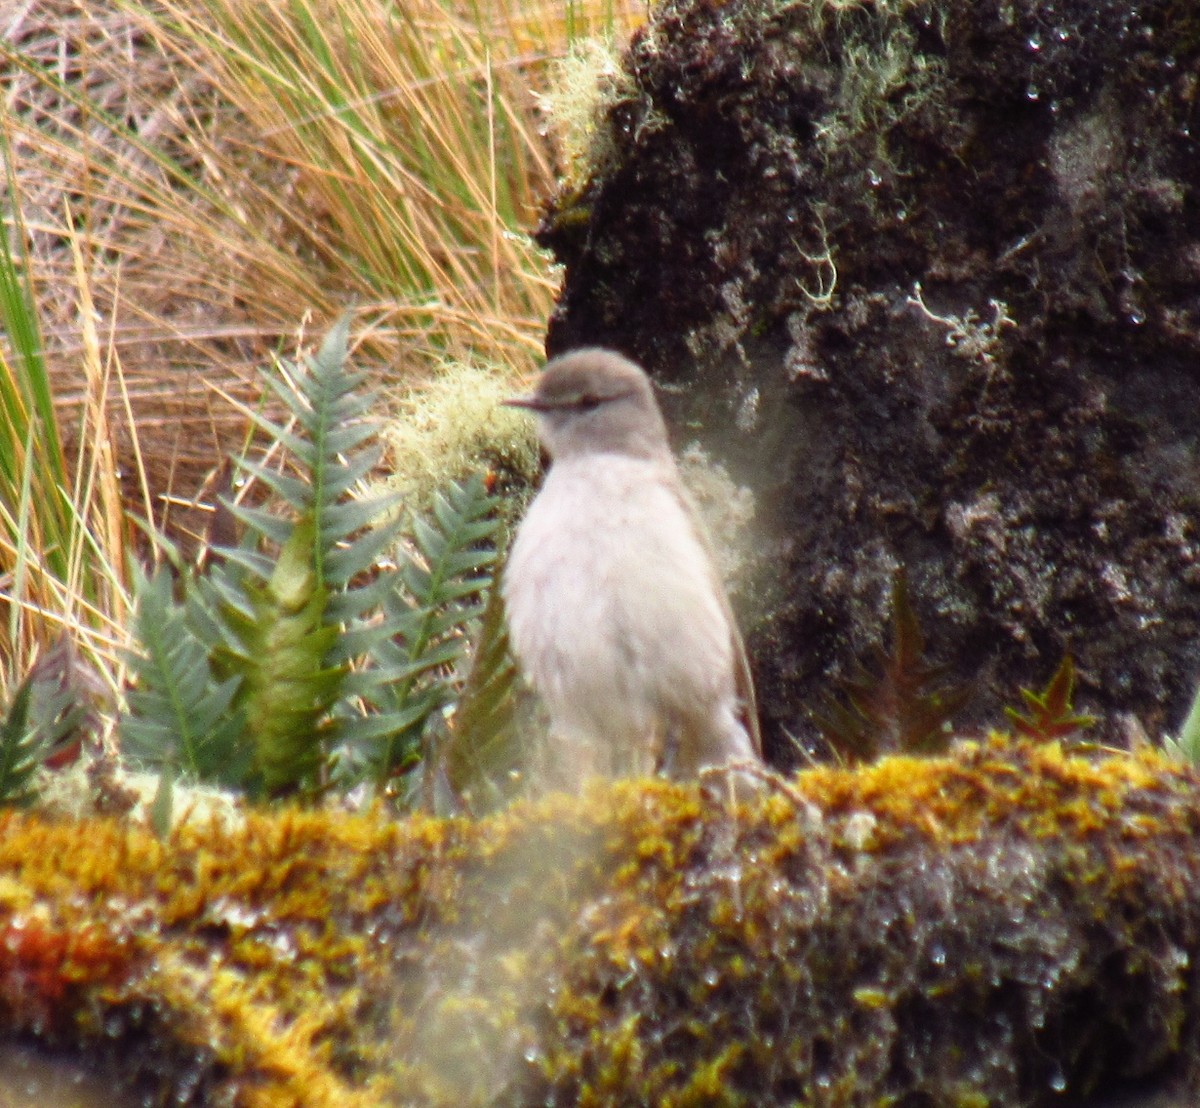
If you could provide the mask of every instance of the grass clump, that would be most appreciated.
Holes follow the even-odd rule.
[[[400,373],[409,384],[434,379],[448,359],[475,359],[521,376],[535,365],[557,278],[526,233],[555,173],[534,94],[545,88],[547,69],[574,38],[628,27],[641,16],[634,4],[595,0],[571,4],[426,0],[396,8],[373,0],[247,5],[222,0],[107,0],[99,5],[36,6],[13,20],[0,52],[11,85],[2,127],[13,142],[12,194],[29,215],[31,251],[61,404],[76,391],[79,326],[68,290],[75,269],[68,243],[75,237],[102,327],[121,361],[151,491],[189,501],[224,450],[234,449],[245,428],[236,410],[216,400],[211,386],[250,403],[257,397],[254,368],[293,332],[300,312],[312,312],[322,327],[352,303],[367,331],[361,358],[379,383]],[[130,434],[116,436],[117,463],[132,469]]]

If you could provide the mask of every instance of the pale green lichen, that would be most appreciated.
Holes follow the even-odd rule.
[[[502,401],[524,390],[511,373],[493,366],[455,362],[446,364],[434,379],[404,394],[397,403],[398,416],[384,429],[385,460],[392,473],[385,486],[400,493],[405,509],[418,511],[428,506],[435,492],[470,473],[498,469],[508,476],[531,484],[539,469],[539,454],[530,419],[516,410],[502,405]]]
[[[732,594],[741,591],[761,561],[761,546],[752,527],[755,511],[754,497],[750,490],[734,481],[725,467],[712,459],[698,443],[691,443],[679,455],[679,465],[681,476],[703,521],[711,540],[720,575]]]
[[[635,95],[632,80],[622,65],[618,45],[611,39],[579,39],[551,66],[547,90],[537,98],[546,120],[546,130],[557,151],[562,192],[568,193],[583,186],[596,169],[609,163],[613,154],[612,142],[603,118],[614,105]],[[664,121],[656,117],[646,126],[662,126]]]

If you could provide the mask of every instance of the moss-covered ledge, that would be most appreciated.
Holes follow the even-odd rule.
[[[131,1105],[156,1096],[192,1104],[351,1105],[443,1103],[957,1105],[1071,1103],[1128,1078],[1196,1084],[1200,1002],[1195,969],[1200,948],[1200,777],[1155,753],[1080,752],[994,739],[937,759],[890,758],[861,770],[811,769],[736,811],[717,781],[701,789],[656,782],[597,784],[582,800],[557,795],[478,822],[358,817],[291,811],[179,828],[167,843],[119,822],[70,823],[9,814],[0,825],[0,1020],[9,1042],[95,1071]]]

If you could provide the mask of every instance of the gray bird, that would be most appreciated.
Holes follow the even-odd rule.
[[[549,473],[517,531],[502,583],[511,641],[519,665],[551,716],[550,775],[552,783],[575,787],[591,773],[618,776],[659,772],[678,779],[694,778],[706,767],[760,762],[761,748],[752,683],[744,647],[696,512],[682,484],[669,444],[666,428],[646,374],[631,361],[609,350],[586,348],[549,362],[532,395],[505,402],[537,414],[539,435],[551,461]]]

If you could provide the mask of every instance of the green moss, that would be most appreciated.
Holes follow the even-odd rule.
[[[743,808],[731,808],[726,793],[652,781],[597,783],[582,799],[555,795],[478,822],[250,812],[239,827],[185,825],[166,843],[117,822],[53,822],[8,815],[0,842],[0,1015],[5,1029],[76,1049],[128,1091],[243,1104],[876,1104],[923,1094],[934,1104],[1051,1103],[1057,1082],[1078,1093],[1114,1077],[1196,1064],[1186,1048],[1200,1029],[1185,953],[1195,958],[1200,927],[1200,792],[1196,775],[1154,754],[1079,753],[995,738],[938,759],[889,758],[855,771],[814,768]]]

